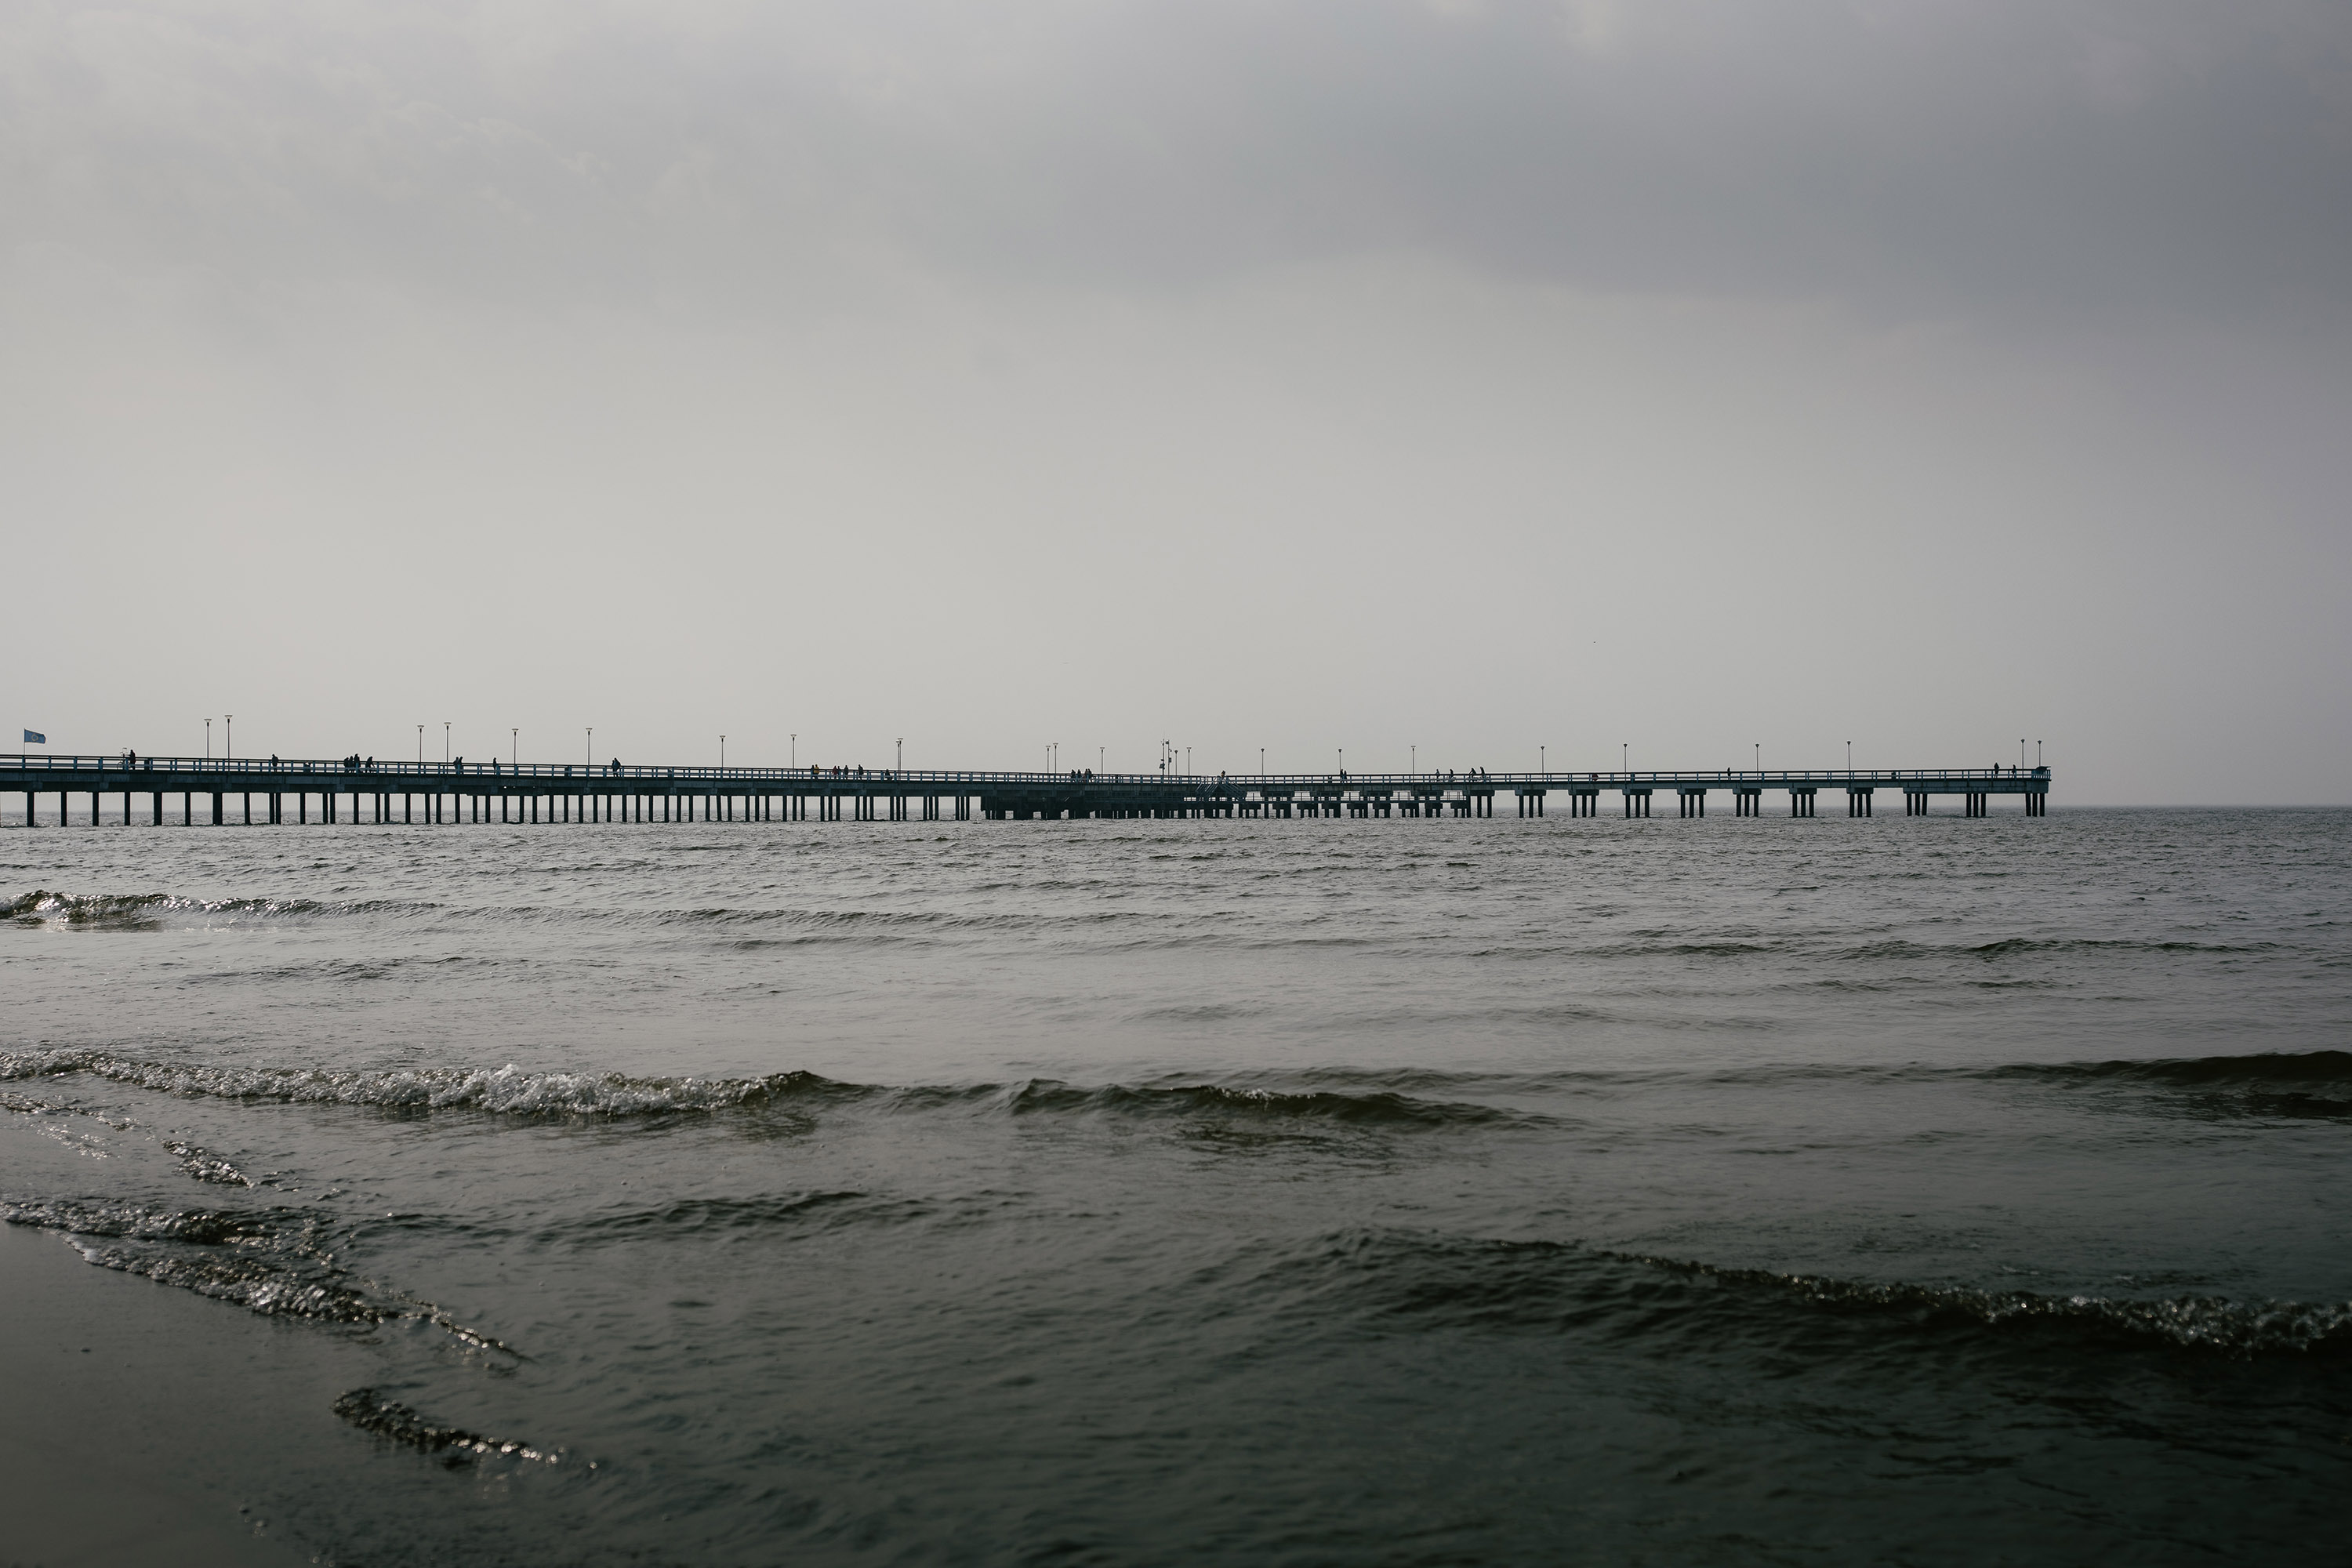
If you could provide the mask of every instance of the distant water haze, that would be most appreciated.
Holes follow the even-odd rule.
[[[13,632],[0,716],[66,750],[200,752],[204,717],[234,714],[240,752],[428,754],[563,760],[785,762],[923,766],[1150,766],[1171,740],[1202,770],[1431,767],[1748,764],[1968,766],[2046,752],[2064,803],[2352,800],[2352,14],[2333,4],[1650,5],[1268,5],[313,7],[16,8],[0,41],[0,492]]]

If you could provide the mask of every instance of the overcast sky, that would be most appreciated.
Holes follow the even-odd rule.
[[[1986,764],[2042,740],[2067,801],[2352,802],[2352,8],[2336,0],[1231,0],[786,4],[202,4],[116,8],[0,0],[0,524],[9,628],[0,721],[46,730],[57,750],[201,751],[204,717],[234,714],[240,754],[440,752],[568,760],[671,761],[812,762],[937,766],[1150,766],[1165,738],[1204,770],[1399,766],[1606,767],[1827,764]]]

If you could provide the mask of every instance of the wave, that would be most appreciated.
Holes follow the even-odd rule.
[[[1122,1115],[1142,1117],[1266,1117],[1374,1126],[1432,1128],[1533,1124],[1546,1118],[1487,1105],[1419,1098],[1388,1087],[1358,1091],[1189,1082],[1083,1087],[1042,1078],[1007,1085],[885,1087],[845,1082],[798,1070],[751,1078],[670,1078],[531,1071],[511,1065],[497,1068],[437,1068],[362,1070],[224,1066],[140,1060],[100,1050],[69,1048],[0,1055],[0,1081],[84,1074],[162,1093],[235,1100],[370,1107],[397,1111],[468,1111],[518,1118],[651,1118],[668,1114],[771,1110],[803,1110],[863,1102],[894,1112],[977,1107],[1013,1115]]]
[[[66,1049],[0,1056],[0,1080],[82,1073],[163,1093],[236,1100],[330,1104],[424,1110],[464,1110],[515,1116],[644,1116],[667,1111],[696,1111],[876,1092],[796,1070],[754,1079],[634,1078],[624,1075],[528,1071],[513,1065],[497,1068],[435,1068],[365,1070],[217,1066],[137,1060],[98,1050]]]
[[[0,1221],[83,1236],[113,1238],[178,1241],[204,1245],[282,1243],[289,1225],[299,1226],[312,1218],[298,1210],[277,1208],[258,1210],[214,1209],[161,1212],[119,1204],[0,1199]]]
[[[409,914],[450,916],[511,924],[593,923],[637,929],[785,927],[803,933],[854,936],[865,933],[1089,928],[1164,920],[1168,916],[1152,910],[1117,909],[1079,912],[743,907],[650,908],[514,905],[455,906],[428,901],[392,900],[325,900],[304,898],[248,897],[201,899],[166,893],[77,895],[43,889],[0,900],[0,917],[30,922],[61,920],[76,925],[145,921],[169,915],[291,917]]]
[[[2311,1118],[2352,1117],[2352,1052],[2327,1050],[2142,1060],[1949,1066],[1919,1063],[1853,1066],[1792,1063],[1725,1068],[1658,1067],[1506,1072],[1333,1068],[1090,1086],[1042,1078],[1002,1084],[886,1086],[848,1082],[798,1069],[756,1077],[659,1077],[465,1067],[356,1069],[226,1066],[131,1058],[99,1049],[61,1048],[0,1055],[0,1081],[88,1075],[160,1093],[247,1100],[363,1107],[401,1113],[469,1112],[520,1119],[583,1118],[618,1120],[745,1112],[808,1114],[858,1104],[892,1114],[971,1109],[1017,1116],[1259,1119],[1424,1130],[1557,1126],[1559,1115],[1493,1104],[1465,1096],[1603,1093],[1680,1084],[1711,1086],[1806,1082],[2021,1081],[2059,1088],[2112,1085],[2200,1091],[2203,1102],[2260,1114]],[[252,1185],[253,1180],[199,1151],[174,1150],[199,1178]],[[67,1107],[6,1098],[10,1109],[70,1110]]]
[[[2233,943],[2192,942],[2175,939],[2156,941],[2113,938],[2026,939],[2013,938],[1963,947],[1959,951],[1973,956],[1994,957],[2024,952],[2081,951],[2132,951],[2156,952],[2249,953],[2279,951],[2281,944],[2263,942]]]
[[[1788,1350],[1793,1340],[1822,1332],[1893,1333],[1906,1353],[1923,1336],[2145,1349],[2231,1357],[2352,1352],[2352,1302],[2239,1301],[2215,1295],[2143,1299],[1992,1290],[1964,1285],[1871,1281],[1725,1266],[1559,1242],[1467,1239],[1395,1231],[1358,1230],[1320,1237],[1273,1263],[1260,1278],[1287,1302],[1320,1313],[1349,1304],[1377,1321],[1402,1318],[1484,1329],[1604,1334],[1681,1354],[1745,1339]]]
[[[1963,1286],[1869,1282],[1823,1276],[1791,1275],[1634,1256],[1630,1259],[1649,1267],[1780,1293],[1810,1304],[1851,1312],[1883,1314],[1927,1323],[1945,1322],[2011,1330],[2060,1329],[2103,1340],[2243,1356],[2265,1353],[2352,1350],[2352,1302],[2238,1301],[2223,1297],[2114,1298],[2084,1294],[2059,1296],[2023,1290],[1995,1291]]]
[[[320,1215],[292,1209],[156,1211],[124,1204],[0,1199],[0,1222],[61,1232],[88,1262],[240,1306],[264,1316],[292,1317],[335,1324],[380,1324],[404,1321],[425,1322],[476,1349],[520,1356],[510,1346],[455,1321],[433,1304],[363,1287],[331,1262]]]
[[[1103,910],[1071,914],[1038,911],[966,913],[943,910],[711,907],[699,909],[612,912],[619,918],[647,923],[700,925],[782,924],[815,929],[836,928],[1008,929],[1100,926],[1155,918],[1150,911],[1135,910]]]
[[[1995,1069],[1987,1076],[2042,1082],[2061,1088],[2125,1087],[2177,1094],[2179,1110],[2198,1115],[2240,1115],[2286,1120],[2352,1120],[2352,1052],[2325,1049],[2293,1053],[2268,1052],[2200,1058],[2016,1066]]]
[[[30,1098],[0,1091],[0,1110],[28,1116],[68,1116],[87,1113],[80,1108],[49,1100]]]
[[[167,1140],[162,1145],[165,1151],[177,1158],[183,1171],[195,1180],[226,1185],[255,1187],[257,1184],[229,1162],[200,1147],[177,1140]]]
[[[174,923],[241,921],[302,922],[368,916],[420,919],[466,926],[593,928],[639,933],[693,934],[739,949],[852,946],[938,946],[1033,932],[1045,940],[1082,940],[1110,952],[1209,948],[1244,950],[1372,946],[1386,940],[1351,933],[1304,931],[1292,924],[1270,930],[1237,929],[1214,913],[1152,909],[1112,909],[1075,911],[769,907],[640,908],[559,905],[458,905],[401,900],[325,900],[304,898],[249,897],[199,899],[167,893],[79,895],[37,889],[0,901],[0,917],[26,926],[58,922],[80,930],[158,931]],[[1019,884],[1025,893],[1053,889],[1055,883]]]
[[[387,1440],[427,1452],[483,1458],[500,1456],[553,1465],[560,1462],[560,1453],[516,1440],[490,1438],[458,1427],[436,1425],[426,1421],[411,1407],[384,1398],[375,1388],[361,1388],[338,1396],[332,1406],[333,1413],[346,1421]]]
[[[1071,1113],[1195,1116],[1206,1115],[1305,1119],[1362,1125],[1427,1128],[1494,1126],[1539,1121],[1545,1119],[1482,1103],[1425,1100],[1389,1089],[1350,1093],[1328,1089],[1285,1091],[1272,1089],[1208,1084],[1085,1088],[1040,1079],[1019,1086],[1002,1097],[1004,1108],[1015,1114]]]
[[[1782,941],[1760,942],[1739,940],[1673,940],[1661,937],[1655,940],[1591,946],[1568,946],[1545,950],[1547,953],[1563,952],[1593,959],[1665,957],[1746,957],[1788,953],[1798,951],[1795,944]]]
[[[1034,1079],[1012,1084],[879,1091],[893,1110],[966,1105],[1014,1116],[1113,1117],[1139,1119],[1305,1121],[1423,1130],[1539,1124],[1551,1119],[1538,1114],[1475,1102],[1422,1098],[1385,1086],[1347,1090],[1324,1088],[1278,1088],[1266,1084],[1166,1080],[1139,1084],[1079,1085],[1051,1079]]]
[[[387,1310],[358,1292],[330,1282],[302,1278],[291,1271],[247,1258],[192,1257],[144,1254],[76,1240],[73,1244],[89,1262],[235,1304],[265,1316],[291,1316],[334,1323],[373,1324],[416,1314]]]
[[[2181,1058],[2117,1059],[2084,1063],[2016,1065],[1992,1069],[1991,1076],[2041,1079],[2064,1082],[2137,1082],[2193,1088],[2231,1088],[2330,1084],[2352,1086],[2352,1050],[2322,1049],[2304,1052],[2265,1052]]]
[[[1711,1087],[1807,1082],[2026,1081],[2055,1085],[2134,1084],[2198,1089],[2294,1090],[2340,1086],[2352,1093],[2352,1051],[2319,1049],[2301,1052],[2263,1052],[2195,1058],[1994,1064],[1780,1062],[1733,1067],[1639,1067],[1538,1069],[1534,1071],[1320,1067],[1298,1074],[1287,1071],[1237,1075],[1227,1082],[1293,1083],[1304,1078],[1358,1092],[1372,1089],[1421,1094],[1594,1092],[1679,1085]],[[2284,1093],[2278,1098],[2333,1105],[2309,1095]]]
[[[160,1213],[123,1205],[0,1200],[0,1221],[62,1232],[89,1262],[179,1287],[266,1315],[287,1315],[340,1323],[377,1323],[415,1313],[375,1300],[340,1278],[336,1270],[299,1256],[309,1248],[288,1234],[300,1235],[303,1217],[282,1211],[243,1212],[218,1210]],[[221,1252],[111,1247],[107,1242],[169,1243]]]
[[[438,907],[383,900],[333,903],[306,899],[236,898],[204,900],[163,893],[116,895],[77,895],[37,889],[0,902],[0,918],[31,925],[59,920],[71,926],[102,929],[158,929],[167,917],[251,917],[276,921],[307,917],[434,910]]]
[[[2119,938],[2009,938],[1988,942],[1936,942],[1897,938],[1831,950],[1823,957],[1875,961],[1975,959],[1982,962],[2034,953],[2094,952],[2144,952],[2153,954],[2197,953],[2224,955],[2282,952],[2283,944],[2272,942],[2206,942],[2178,940],[2147,940]]]
[[[684,1199],[657,1205],[594,1215],[568,1222],[542,1235],[587,1241],[621,1240],[646,1234],[677,1236],[742,1230],[769,1232],[783,1226],[823,1230],[870,1225],[899,1224],[931,1217],[938,1206],[917,1198],[883,1196],[856,1191],[818,1191],[767,1197]]]

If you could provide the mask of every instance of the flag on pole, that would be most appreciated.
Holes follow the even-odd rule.
[[[46,734],[26,728],[23,732],[23,739],[25,743],[36,743],[46,744]]]

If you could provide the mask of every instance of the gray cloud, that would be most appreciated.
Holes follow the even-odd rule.
[[[1563,4],[1199,0],[1159,5],[681,7],[28,8],[7,46],[6,222],[12,237],[278,278],[383,271],[444,289],[746,300],[894,263],[1036,283],[1151,288],[1364,252],[1415,252],[1580,288],[1801,298],[1958,316],[2094,309],[2261,312],[2344,304],[2352,284],[2352,12],[2330,4],[1739,4],[1727,0]]]

